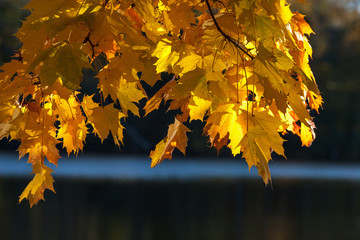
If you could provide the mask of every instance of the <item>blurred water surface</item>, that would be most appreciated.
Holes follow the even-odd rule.
[[[4,155],[0,158],[1,164],[6,171],[0,170],[0,229],[1,239],[28,240],[54,239],[79,240],[83,239],[160,240],[178,239],[182,240],[257,239],[360,239],[360,182],[356,174],[360,167],[356,165],[328,165],[301,172],[302,168],[311,169],[311,165],[281,163],[269,165],[273,175],[273,185],[266,187],[256,172],[249,173],[246,165],[223,160],[213,161],[194,161],[187,159],[174,159],[173,163],[168,161],[154,169],[150,169],[145,158],[141,161],[137,158],[110,160],[102,157],[71,159],[62,159],[62,164],[54,175],[57,194],[45,192],[46,203],[42,201],[31,209],[27,202],[17,203],[18,197],[28,182],[24,176],[31,171],[24,160],[16,161],[16,156]],[[145,169],[149,172],[154,170],[156,174],[141,176]],[[19,175],[14,173],[7,175],[3,172],[13,171],[15,165]],[[322,177],[310,175],[325,172],[331,173]],[[221,173],[228,170],[229,166],[235,169],[227,175]],[[121,177],[112,173],[129,173]],[[86,171],[98,176],[85,175]],[[113,165],[109,171],[109,160]],[[162,168],[166,174],[161,177]],[[336,175],[331,175],[337,167]],[[200,176],[194,177],[197,170]],[[205,169],[209,174],[202,175]],[[297,168],[301,171],[294,175]],[[350,175],[345,178],[347,170]],[[83,171],[78,169],[84,165]]]
[[[45,193],[46,202],[41,202],[31,210],[26,202],[17,205],[17,197],[27,182],[18,180],[0,179],[0,208],[1,220],[0,225],[1,239],[37,240],[42,239],[87,239],[157,240],[180,239],[205,239],[209,240],[230,239],[360,239],[360,183],[310,181],[306,182],[284,181],[273,183],[273,189],[265,188],[261,181],[247,180],[238,181],[182,182],[171,181],[166,183],[146,182],[119,183],[108,181],[79,181],[57,180],[55,185],[57,194]]]

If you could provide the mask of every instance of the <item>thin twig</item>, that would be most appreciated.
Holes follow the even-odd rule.
[[[45,157],[44,148],[44,140],[45,122],[45,100],[43,95],[43,91],[41,88],[41,100],[40,107],[42,103],[42,118],[41,129],[42,127],[41,136],[41,155],[40,153],[41,159],[41,169],[44,162]],[[41,122],[41,115],[40,117],[39,116]],[[39,114],[40,116],[40,113]]]
[[[239,103],[239,54],[236,54],[237,59],[236,66],[236,91],[237,103]]]
[[[252,61],[255,58],[249,53],[249,49],[248,49],[240,43],[233,38],[228,35],[225,33],[223,31],[220,27],[218,23],[215,18],[214,14],[210,5],[209,0],[205,0],[206,4],[211,16],[216,27],[219,32],[223,35],[225,39],[232,43],[233,45],[239,49],[249,57]]]

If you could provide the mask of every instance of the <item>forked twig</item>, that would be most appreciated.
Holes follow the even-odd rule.
[[[237,48],[239,49],[244,53],[252,60],[255,58],[249,53],[250,50],[248,49],[243,45],[235,39],[228,35],[224,32],[223,31],[216,20],[216,19],[213,12],[212,13],[212,9],[210,5],[209,0],[205,0],[206,4],[211,16],[216,27],[219,32],[223,35],[225,39],[231,43]]]

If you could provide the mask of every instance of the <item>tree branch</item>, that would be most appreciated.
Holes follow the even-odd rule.
[[[248,49],[243,45],[233,38],[228,35],[224,32],[223,31],[220,27],[218,23],[215,18],[214,14],[210,5],[209,0],[205,0],[206,4],[211,16],[216,27],[219,32],[223,35],[225,39],[231,43],[237,48],[239,49],[249,57],[252,61],[254,58],[249,52],[250,50]]]

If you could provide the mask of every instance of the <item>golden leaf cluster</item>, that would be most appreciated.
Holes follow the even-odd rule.
[[[138,103],[147,96],[141,85],[141,80],[152,87],[160,78],[160,73],[165,72],[173,74],[173,78],[148,100],[144,108],[146,115],[159,108],[161,102],[169,102],[169,110],[178,110],[179,113],[169,127],[167,136],[151,151],[152,167],[171,157],[175,147],[185,154],[187,143],[188,122],[195,120],[205,121],[203,134],[209,137],[209,143],[218,150],[225,146],[231,149],[234,156],[242,154],[250,167],[255,166],[266,184],[271,180],[268,164],[272,151],[284,156],[282,135],[291,132],[300,136],[303,145],[310,146],[315,137],[313,120],[309,112],[321,108],[322,100],[309,64],[312,50],[307,37],[313,32],[300,13],[292,11],[285,0],[224,0],[220,1],[186,0],[182,1],[168,0],[54,0],[49,5],[40,0],[31,0],[25,8],[30,10],[31,14],[23,23],[17,34],[23,45],[11,61],[2,66],[0,76],[0,138],[8,137],[12,140],[20,140],[19,153],[20,157],[27,155],[35,175],[20,197],[20,201],[27,198],[32,206],[42,199],[45,189],[53,190],[52,170],[45,165],[45,160],[56,165],[60,156],[57,145],[62,143],[68,154],[82,151],[89,129],[103,140],[111,134],[116,144],[121,145],[123,137],[123,127],[120,120],[128,117],[129,112],[137,116],[142,115]],[[87,83],[83,75],[84,69],[92,69],[98,76],[98,94],[88,95],[80,88]]]

